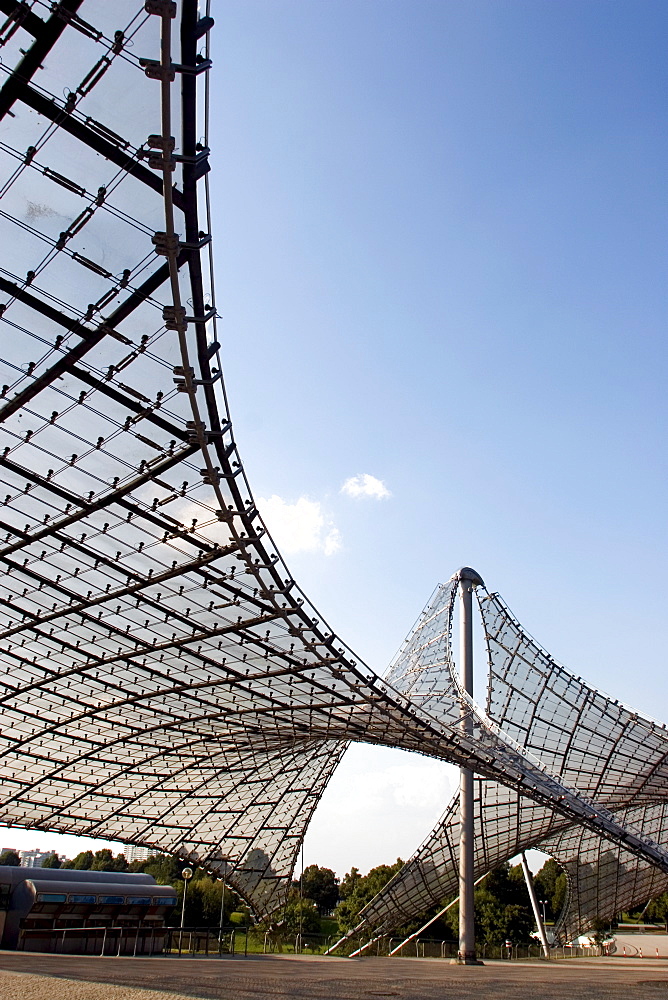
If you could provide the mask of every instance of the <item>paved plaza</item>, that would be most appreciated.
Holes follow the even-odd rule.
[[[148,959],[98,958],[17,953],[0,954],[0,997],[4,1000],[178,1000],[182,998],[210,998],[214,1000],[255,1000],[259,998],[307,1000],[370,1000],[388,998],[403,1000],[468,1000],[497,997],[508,1000],[633,1000],[668,998],[668,960],[587,959],[552,962],[491,962],[482,967],[461,968],[439,960],[374,958],[354,960],[332,958],[256,956],[245,958],[201,959]]]

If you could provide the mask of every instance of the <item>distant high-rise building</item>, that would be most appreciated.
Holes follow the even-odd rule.
[[[21,867],[32,867],[37,868],[42,867],[44,861],[54,853],[53,851],[27,850],[29,851],[19,851],[18,853],[21,860]]]
[[[157,852],[145,847],[130,845],[126,845],[123,850],[126,860],[130,863],[137,861],[144,861]]]

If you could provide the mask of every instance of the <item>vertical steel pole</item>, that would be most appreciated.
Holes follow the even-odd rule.
[[[527,888],[530,898],[545,958],[549,960],[549,948],[544,923],[541,917],[532,876],[527,863],[525,853],[521,852],[521,862]]]
[[[182,906],[181,920],[179,938],[179,948],[178,952],[180,958],[181,955],[182,947],[182,943],[184,924],[185,906],[187,887],[187,881],[188,880],[184,879]]]
[[[459,894],[460,899],[459,916],[459,961],[466,963],[475,960],[474,899],[473,895],[474,863],[473,772],[467,768],[460,768],[460,825]],[[473,692],[473,675],[472,582],[460,578],[460,666],[462,687],[470,696]],[[472,736],[472,722],[467,707],[463,704],[461,727],[464,733]]]
[[[473,771],[463,766],[460,770],[460,827],[459,850],[459,936],[458,964],[478,964],[475,947],[474,904],[474,810]],[[456,576],[459,581],[460,595],[460,681],[463,689],[469,696],[473,695],[473,588],[483,583],[478,574],[466,566],[460,570]],[[461,707],[461,732],[467,736],[473,736],[473,723],[468,706],[464,702]]]
[[[299,897],[300,901],[299,920],[299,931],[298,935],[299,949],[300,954],[302,951],[303,921],[303,885],[304,863],[304,841],[302,838],[301,847],[301,871],[299,883]]]
[[[183,886],[183,894],[180,933],[179,936],[179,957],[181,956],[184,925],[185,908],[187,887],[188,881],[193,875],[193,871],[188,867],[184,867],[181,873],[184,885]]]
[[[224,915],[225,893],[226,884],[225,886],[227,861],[225,859],[224,864],[224,869],[222,879],[222,887],[221,902],[219,926],[219,937],[218,941],[219,945],[219,958],[222,953],[222,943],[223,933]]]

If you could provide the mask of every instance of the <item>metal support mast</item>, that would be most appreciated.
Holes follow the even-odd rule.
[[[473,772],[470,768],[462,767],[460,771],[460,828],[459,851],[459,946],[457,963],[462,964],[481,964],[476,957],[474,915],[474,810]],[[456,574],[460,587],[460,678],[462,687],[466,693],[473,696],[473,588],[484,584],[481,577],[469,567],[464,567]],[[471,715],[466,704],[461,705],[461,729],[468,736],[473,736],[473,725]]]
[[[544,923],[541,916],[532,876],[526,860],[525,852],[521,852],[521,862],[527,888],[530,898],[545,958],[549,960],[549,948]]]

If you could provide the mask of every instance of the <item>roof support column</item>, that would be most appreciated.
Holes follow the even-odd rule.
[[[460,823],[459,856],[459,941],[457,964],[472,965],[483,964],[476,958],[474,914],[474,798],[473,773],[472,769],[461,767],[460,772]],[[469,696],[473,695],[473,588],[482,584],[482,580],[474,570],[464,566],[456,575],[460,586],[460,681],[463,689]],[[461,711],[461,731],[469,737],[473,735],[473,723],[468,705],[462,700]]]

